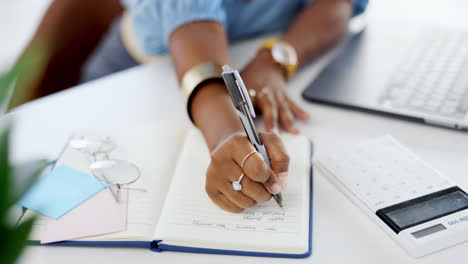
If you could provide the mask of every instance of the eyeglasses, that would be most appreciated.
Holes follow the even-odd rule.
[[[106,185],[117,202],[120,200],[120,189],[125,188],[131,190],[146,191],[145,189],[137,188],[129,188],[128,186],[138,180],[141,174],[140,171],[136,165],[128,161],[116,159],[110,159],[109,154],[118,146],[107,136],[73,136],[69,143],[70,147],[81,152],[87,156],[90,162],[89,169],[94,176]],[[116,191],[112,188],[115,187]]]

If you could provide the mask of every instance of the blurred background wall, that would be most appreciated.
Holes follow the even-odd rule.
[[[0,73],[7,70],[18,56],[31,37],[44,12],[52,0],[0,0]]]

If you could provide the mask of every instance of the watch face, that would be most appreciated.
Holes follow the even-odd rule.
[[[272,56],[278,63],[285,65],[296,65],[297,63],[297,56],[294,50],[290,45],[283,43],[277,43],[271,48]]]

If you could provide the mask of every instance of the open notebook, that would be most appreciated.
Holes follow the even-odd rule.
[[[291,158],[288,188],[282,192],[285,206],[281,209],[275,203],[273,199],[237,214],[225,212],[213,204],[205,192],[205,172],[209,162],[209,153],[201,134],[193,128],[186,128],[175,122],[161,121],[139,127],[134,127],[117,130],[92,132],[101,135],[110,136],[117,145],[117,149],[111,153],[111,158],[126,159],[136,164],[141,172],[141,178],[130,187],[145,188],[147,192],[128,190],[128,219],[127,230],[123,232],[70,241],[55,243],[60,245],[125,246],[144,246],[156,251],[170,250],[196,252],[283,257],[308,257],[311,253],[311,200],[312,196],[311,143],[303,136],[284,135],[283,139]],[[88,160],[79,152],[67,146],[55,166],[64,165],[89,173]],[[38,240],[45,219],[39,219],[30,240]]]

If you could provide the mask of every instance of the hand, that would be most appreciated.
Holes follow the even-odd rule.
[[[238,132],[230,136],[218,145],[211,155],[211,162],[208,168],[206,178],[206,191],[211,200],[223,209],[232,212],[239,212],[256,204],[269,200],[273,194],[277,194],[287,186],[287,174],[289,166],[289,157],[284,147],[280,138],[274,133],[261,133],[261,139],[267,150],[272,167],[273,168],[269,168],[259,153],[249,154],[255,150],[254,146],[250,143],[245,133]],[[233,189],[232,182],[237,181],[242,174],[245,174],[241,181],[242,188],[239,192]]]
[[[276,131],[279,123],[287,131],[294,134],[298,134],[299,130],[294,125],[294,119],[308,120],[310,115],[286,96],[286,90],[287,82],[286,82],[284,69],[273,60],[269,51],[265,50],[259,52],[255,58],[244,68],[241,74],[247,89],[255,89],[256,95],[253,99],[253,105],[262,111],[266,131]]]

